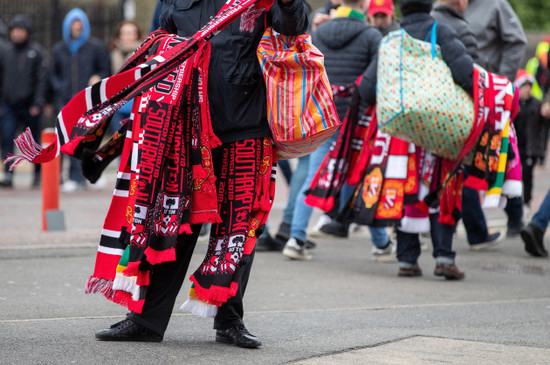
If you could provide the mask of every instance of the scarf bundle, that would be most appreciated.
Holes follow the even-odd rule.
[[[209,39],[252,6],[268,9],[272,1],[234,0],[225,4],[221,11],[193,37],[185,39],[159,31],[153,32],[117,75],[107,78],[77,94],[58,115],[54,142],[43,149],[31,139],[28,130],[15,141],[23,154],[11,157],[12,167],[25,160],[37,163],[48,162],[62,152],[82,158],[88,175],[94,177],[100,175],[106,161],[121,153],[121,161],[114,193],[102,232],[94,273],[86,283],[86,293],[103,293],[108,299],[126,306],[132,311],[141,312],[149,279],[150,269],[156,264],[174,259],[174,248],[178,235],[190,232],[189,224],[219,221],[210,150],[219,144],[211,129],[206,88],[209,56]],[[128,101],[136,98],[131,119],[105,146],[99,147],[103,133],[113,113]],[[215,281],[219,287],[227,285],[225,297],[212,291],[208,281],[198,279],[193,282],[205,301],[213,294],[212,302],[219,305],[234,294],[234,285],[226,280]],[[269,183],[263,182],[261,208],[270,207]],[[252,236],[263,220],[255,217],[249,225],[248,235]],[[266,153],[266,161],[272,162],[272,153]],[[217,275],[223,271],[221,267],[210,274]],[[149,53],[154,54],[144,62],[144,57]]]
[[[367,156],[370,149],[366,147],[366,141],[370,140],[367,135],[376,131],[376,122],[371,125],[371,120],[376,118],[374,108],[370,107],[360,115],[360,98],[356,86],[360,81],[360,77],[356,84],[348,86],[333,86],[333,92],[334,98],[345,97],[351,97],[351,103],[338,136],[311,182],[310,188],[306,193],[305,203],[309,205],[316,207],[326,212],[331,211],[345,181],[350,185],[355,186],[362,176],[367,164],[363,161]],[[374,127],[369,129],[370,125]]]

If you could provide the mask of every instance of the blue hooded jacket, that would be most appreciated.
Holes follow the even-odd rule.
[[[108,51],[101,41],[90,36],[91,33],[90,24],[86,15],[81,9],[75,8],[70,11],[66,16],[63,23],[63,39],[55,44],[53,48],[50,77],[50,81],[56,96],[58,107],[62,107],[65,104],[76,94],[88,86],[90,78],[94,75],[104,78],[110,76],[110,59]],[[82,33],[76,40],[72,38],[70,32],[70,27],[76,20],[80,20],[83,26]]]

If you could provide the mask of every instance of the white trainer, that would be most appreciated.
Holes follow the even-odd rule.
[[[287,257],[294,260],[311,260],[312,256],[309,251],[305,246],[305,244],[301,246],[295,238],[290,238],[286,243],[284,248],[282,254]]]

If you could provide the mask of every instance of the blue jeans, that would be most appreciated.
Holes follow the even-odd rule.
[[[283,160],[277,162],[279,166],[281,166],[280,162],[284,161],[286,162],[291,173],[289,196],[288,197],[287,204],[283,212],[282,223],[290,226],[294,210],[296,198],[299,191],[306,177],[307,172],[307,168],[309,161],[309,155],[298,158],[298,164],[296,170],[293,172],[291,171],[287,161]],[[269,227],[266,223],[266,228],[260,237],[266,237],[269,233]]]
[[[312,180],[325,157],[329,151],[332,144],[336,139],[339,133],[335,133],[315,151],[309,155],[309,162],[306,177],[297,195],[291,226],[290,237],[306,242],[306,231],[313,208],[304,202],[305,197],[305,193],[309,188]]]
[[[385,227],[375,227],[367,226],[369,230],[371,236],[371,240],[374,246],[381,248],[385,247],[389,240],[386,231]],[[355,191],[355,186],[344,184],[342,187],[340,194],[340,204],[339,208],[340,212],[342,211]]]
[[[299,192],[304,183],[307,176],[310,155],[306,155],[298,158],[298,163],[296,168],[292,175],[292,176],[287,204],[285,208],[283,213],[283,217],[282,221],[290,225],[292,221],[293,216],[297,198]]]
[[[452,249],[452,241],[454,230],[454,226],[440,224],[438,221],[439,214],[430,214],[430,230],[433,247],[433,256],[437,263],[442,263],[453,264],[456,254]],[[397,258],[401,266],[415,265],[421,252],[419,234],[415,233],[409,233],[403,232],[397,229]]]
[[[469,244],[478,244],[486,241],[488,234],[487,224],[482,210],[478,192],[474,189],[465,187],[463,188],[462,209],[463,212],[462,217],[466,231]],[[504,209],[508,217],[508,228],[513,227],[511,228],[521,227],[522,223],[523,209],[523,202],[522,198],[509,198]]]
[[[532,218],[531,223],[541,230],[543,232],[545,232],[548,226],[550,219],[550,189],[546,195],[541,205],[536,213]]]
[[[14,141],[19,123],[23,124],[25,127],[29,127],[35,141],[40,144],[41,136],[41,116],[31,116],[29,111],[30,105],[19,106],[15,107],[6,103],[2,103],[2,119],[1,127],[2,135],[1,139],[2,147],[2,159],[6,158],[8,154],[14,154]],[[34,164],[34,172],[40,171],[40,164]],[[9,165],[4,166],[6,172],[9,172]]]

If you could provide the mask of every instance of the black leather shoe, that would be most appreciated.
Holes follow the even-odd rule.
[[[239,347],[246,348],[257,348],[262,344],[258,337],[251,334],[247,330],[244,325],[240,324],[241,325],[236,325],[225,330],[216,330],[216,342],[226,343],[235,345]]]
[[[531,223],[522,229],[520,233],[525,245],[525,250],[531,255],[537,257],[548,257],[548,253],[544,246],[544,233]]]
[[[96,339],[103,341],[128,341],[151,342],[162,342],[162,336],[143,326],[134,322],[129,319],[126,319],[114,324],[108,329],[100,331],[95,334]]]

